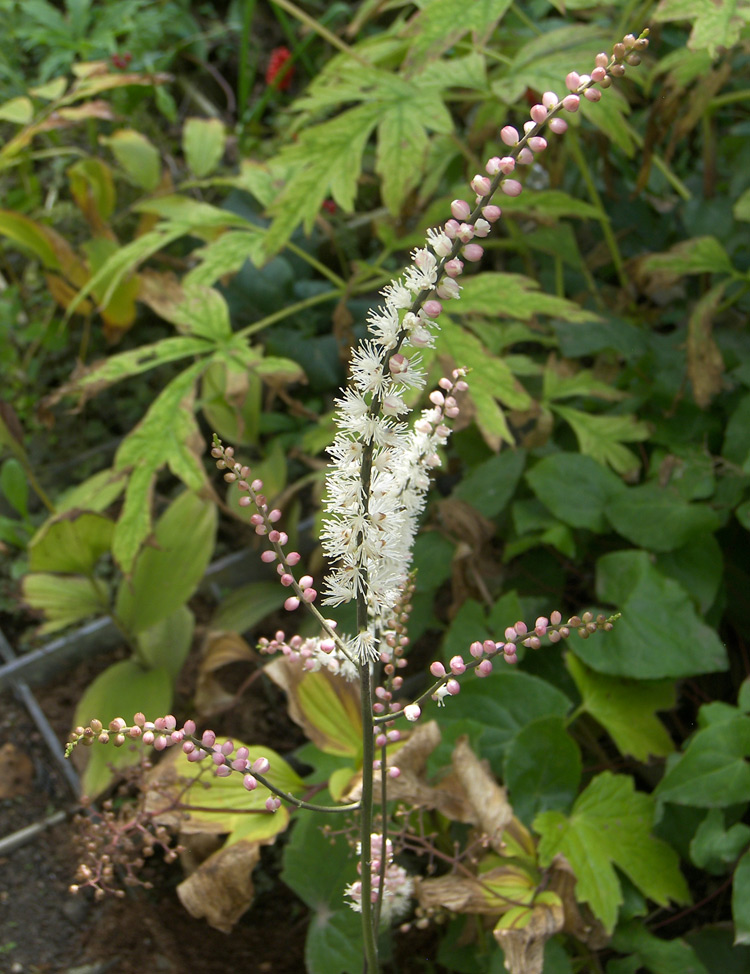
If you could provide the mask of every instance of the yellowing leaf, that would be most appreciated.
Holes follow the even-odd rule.
[[[0,104],[0,120],[14,123],[24,125],[29,123],[33,117],[33,105],[30,99],[24,96],[20,96]]]
[[[188,166],[196,177],[202,178],[210,174],[216,167],[220,161],[224,152],[226,137],[224,126],[219,119],[188,118],[184,125],[182,135],[182,146]]]
[[[121,129],[110,136],[102,138],[103,143],[109,146],[118,162],[132,182],[137,186],[149,191],[156,190],[161,178],[161,160],[158,150],[143,134],[131,129]]]
[[[646,762],[650,756],[665,757],[675,749],[668,733],[654,711],[669,711],[675,704],[674,681],[638,681],[604,675],[588,669],[575,655],[568,653],[565,659],[566,665],[577,686],[582,698],[581,708],[606,729],[623,755],[631,755],[640,761]]]

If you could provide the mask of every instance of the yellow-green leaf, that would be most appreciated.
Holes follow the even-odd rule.
[[[107,137],[102,137],[102,142],[110,148],[118,162],[132,182],[137,186],[149,191],[155,190],[161,180],[161,160],[158,150],[143,134],[131,129],[122,129]]]
[[[182,135],[182,146],[189,169],[197,178],[202,178],[210,174],[216,167],[223,156],[226,139],[226,135],[224,126],[219,119],[188,118],[184,125]]]
[[[33,119],[33,105],[30,99],[24,96],[20,96],[0,104],[0,120],[23,125],[27,124]]]

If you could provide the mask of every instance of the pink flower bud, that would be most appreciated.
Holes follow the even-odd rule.
[[[489,178],[480,174],[476,174],[471,181],[470,185],[473,191],[479,196],[486,196],[490,193],[491,187],[491,182]]]
[[[375,740],[374,742],[376,747],[381,748],[387,745],[387,739],[386,734],[380,733],[375,736]]]
[[[492,671],[492,661],[488,659],[483,659],[476,668],[475,672],[478,677],[484,677],[489,676]]]
[[[215,743],[216,737],[215,733],[211,730],[206,730],[203,734],[201,740],[203,747],[207,748],[211,748]]]
[[[301,560],[301,556],[298,552],[294,551],[287,555],[287,561],[290,566],[295,566]]]
[[[474,232],[476,237],[484,238],[488,235],[491,229],[490,223],[486,220],[482,218],[478,218],[474,225]]]
[[[601,98],[601,91],[598,89],[593,87],[585,90],[584,92],[584,96],[588,101],[593,102],[598,102]]]
[[[284,608],[288,611],[295,611],[299,607],[300,603],[299,598],[292,596],[287,599],[284,603]]]
[[[519,151],[517,159],[518,163],[522,165],[531,165],[534,161],[534,155],[530,148],[525,146]]]
[[[460,287],[455,280],[450,277],[444,279],[436,289],[439,296],[444,300],[457,299],[460,297]]]
[[[479,641],[475,641],[470,645],[469,650],[470,654],[475,658],[480,658],[483,654],[483,645]]]
[[[388,366],[392,375],[397,375],[407,372],[409,365],[409,360],[403,355],[399,353],[395,353],[389,360]]]
[[[605,67],[597,66],[592,71],[591,76],[593,81],[597,83],[601,82],[606,76],[606,71]]]
[[[490,654],[494,653],[497,647],[494,641],[489,639],[484,641],[483,645],[483,649],[485,653]]]
[[[313,587],[309,587],[303,590],[303,601],[308,604],[314,602],[317,597],[317,592]]]
[[[411,722],[416,722],[421,715],[421,708],[416,704],[409,704],[404,709],[404,714],[407,720]]]
[[[255,790],[257,787],[257,780],[250,774],[246,774],[243,778],[243,785],[246,790],[251,791]]]
[[[278,509],[274,509],[269,512],[268,517],[270,522],[274,523],[281,519],[282,515],[282,511]]]
[[[566,76],[565,81],[566,87],[572,92],[576,90],[579,86],[581,82],[581,79],[578,73],[573,71]]]
[[[550,109],[559,103],[559,99],[555,92],[549,91],[545,91],[542,97],[542,105],[548,109]]]
[[[506,641],[515,642],[518,636],[517,630],[513,627],[507,627],[504,634]]]
[[[444,227],[444,231],[447,236],[452,240],[456,238],[460,225],[458,221],[454,219],[450,219],[445,223]]]
[[[470,262],[476,262],[482,259],[484,251],[482,246],[472,243],[465,246],[462,251],[463,256]]]
[[[487,162],[485,166],[486,171],[490,176],[494,176],[501,171],[501,162],[500,158],[495,156],[490,158]]]
[[[502,191],[507,195],[511,197],[518,197],[521,193],[523,188],[521,183],[513,179],[506,179],[501,184]]]
[[[569,94],[563,100],[563,106],[566,111],[573,113],[578,110],[580,102],[580,97],[576,94]]]
[[[549,130],[556,134],[561,135],[567,130],[568,124],[566,120],[558,117],[551,119],[548,126]]]
[[[265,805],[269,812],[276,812],[281,805],[281,799],[274,797],[269,797],[266,801]]]
[[[526,635],[528,631],[526,624],[522,621],[518,621],[514,627],[516,633],[520,636]]]
[[[533,136],[529,138],[527,145],[534,152],[540,152],[547,148],[547,142],[543,137],[537,136]]]
[[[595,63],[597,67],[607,68],[609,61],[609,57],[606,53],[602,52],[597,54],[595,59]],[[593,71],[592,76],[593,78]]]
[[[469,216],[471,212],[471,208],[468,202],[460,199],[457,199],[451,202],[451,214],[459,221],[465,221]]]
[[[268,539],[270,543],[274,544],[280,542],[281,534],[279,531],[274,529],[268,533]]]
[[[387,774],[391,779],[397,779],[401,774],[400,768],[393,766],[388,769]]]
[[[547,108],[542,104],[537,104],[531,107],[530,113],[531,119],[537,124],[541,124],[546,120],[548,113]]]
[[[493,205],[490,205],[483,207],[482,212],[484,218],[490,223],[496,222],[501,216],[501,211],[500,207]]]
[[[466,665],[462,657],[458,656],[451,657],[450,664],[451,672],[456,675],[464,673],[466,669]]]
[[[516,163],[515,158],[510,156],[504,156],[500,161],[500,169],[503,174],[507,175],[514,171]]]
[[[280,578],[280,582],[284,587],[288,587],[292,585],[294,580],[293,575],[287,573],[283,573]]]
[[[462,273],[464,265],[462,261],[457,258],[453,258],[444,264],[444,269],[447,275],[451,278],[457,277]]]
[[[457,233],[457,239],[464,243],[469,243],[472,239],[474,235],[474,227],[472,224],[462,223]]]
[[[447,690],[450,695],[457,695],[460,691],[460,685],[458,681],[454,679],[449,679],[445,685]]]
[[[507,146],[515,146],[519,140],[519,133],[513,126],[507,125],[501,129],[500,134],[501,139]]]
[[[427,300],[424,305],[424,309],[425,313],[428,317],[433,319],[439,317],[443,309],[441,303],[433,299]]]
[[[439,679],[446,675],[446,671],[444,665],[439,661],[434,661],[430,666],[430,673],[435,677]]]
[[[550,620],[551,624],[557,626],[562,622],[562,617],[559,611],[556,610],[551,613]]]
[[[266,550],[261,553],[261,560],[265,563],[269,564],[276,560],[276,553],[272,550]]]
[[[248,507],[251,505],[252,501],[250,497],[245,495],[239,498],[239,505],[242,507]]]

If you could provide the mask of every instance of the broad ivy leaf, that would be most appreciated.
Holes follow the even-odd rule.
[[[726,650],[713,630],[701,622],[688,595],[677,582],[662,575],[653,565],[647,552],[628,550],[607,554],[597,560],[596,596],[604,602],[616,606],[623,614],[605,638],[577,640],[571,645],[577,656],[597,672],[639,679],[675,678],[700,673],[721,671],[727,667]]]
[[[566,810],[578,794],[582,765],[579,747],[566,731],[565,722],[561,717],[551,716],[537,719],[520,730],[512,740],[505,755],[503,779],[509,790],[511,803],[515,814],[528,825],[538,813],[551,809]]]
[[[566,665],[582,697],[581,707],[606,729],[623,755],[631,755],[644,763],[650,756],[664,757],[674,750],[671,738],[655,712],[670,710],[675,704],[674,681],[638,681],[611,677],[589,670],[574,654],[568,653],[565,659]]]
[[[117,597],[116,613],[119,620],[130,631],[136,633],[149,629],[174,612],[189,599],[203,576],[214,549],[217,518],[217,507],[212,501],[202,499],[189,491],[185,491],[172,502],[156,524],[154,545],[143,548],[135,562],[131,577],[122,579]]]
[[[723,807],[731,804],[750,801],[750,764],[747,760],[750,755],[750,717],[738,715],[710,725],[696,732],[690,740],[684,753],[669,768],[654,792],[658,800],[700,807]]]
[[[508,450],[503,451],[480,464],[469,472],[455,489],[452,495],[467,501],[487,518],[493,518],[503,511],[514,492],[524,467],[527,453],[523,450]]]
[[[692,946],[680,938],[664,940],[651,933],[641,921],[631,921],[618,927],[612,941],[612,947],[619,952],[634,954],[637,960],[638,969],[644,967],[655,974],[710,974],[707,969],[700,960]]]
[[[686,544],[699,534],[713,532],[720,526],[719,515],[705,504],[687,503],[673,490],[648,483],[630,488],[610,501],[605,508],[606,517],[618,533],[634,544],[658,552],[671,551]]]
[[[584,528],[601,533],[606,532],[608,524],[603,514],[608,502],[626,492],[626,488],[620,479],[602,464],[590,457],[574,453],[561,453],[550,454],[538,461],[526,475],[526,479],[539,500],[559,519],[573,527]]]
[[[539,854],[541,865],[548,865],[557,853],[564,853],[577,877],[576,898],[587,903],[609,932],[614,929],[618,910],[623,901],[622,889],[614,867],[621,869],[642,893],[665,908],[671,900],[680,903],[690,902],[689,892],[678,866],[678,856],[671,847],[651,835],[654,807],[653,797],[635,791],[633,778],[605,772],[593,779],[577,800],[569,817],[555,811],[544,812],[535,819],[532,827],[540,835]]]
[[[742,852],[750,843],[750,826],[738,822],[727,829],[725,821],[724,810],[719,808],[711,808],[697,830],[690,845],[690,856],[695,865],[715,875],[722,875],[735,863]]]

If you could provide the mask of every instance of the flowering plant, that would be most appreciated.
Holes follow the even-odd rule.
[[[510,624],[499,639],[474,640],[445,666],[439,659],[430,664],[431,686],[406,701],[401,699],[411,593],[413,548],[430,481],[472,380],[460,363],[441,378],[415,422],[408,422],[411,405],[427,382],[419,351],[433,346],[444,304],[460,297],[464,261],[478,262],[484,253],[481,244],[502,214],[494,196],[518,197],[523,187],[516,175],[547,147],[544,129],[561,136],[568,125],[563,115],[577,111],[582,97],[594,103],[628,65],[637,65],[648,42],[647,33],[625,36],[609,54],[597,54],[591,74],[568,73],[565,96],[546,90],[520,131],[507,124],[499,133],[507,154],[493,157],[471,181],[473,201],[453,200],[450,218],[442,227],[428,231],[426,244],[413,251],[411,264],[382,291],[383,303],[368,314],[369,335],[351,355],[349,384],[338,399],[326,489],[322,547],[331,564],[320,591],[311,575],[300,572],[301,555],[290,547],[280,510],[268,504],[261,481],[215,435],[212,454],[226,481],[240,489],[240,506],[252,508],[251,525],[268,546],[260,558],[276,567],[280,584],[289,591],[284,608],[292,614],[303,606],[319,623],[320,635],[287,637],[282,630],[259,644],[264,654],[281,654],[305,672],[327,671],[342,680],[357,681],[361,728],[360,779],[348,787],[339,804],[320,804],[301,798],[272,779],[273,760],[205,731],[199,735],[192,719],[179,728],[172,714],[150,721],[139,712],[130,724],[117,717],[106,730],[98,720],[74,731],[70,744],[112,741],[116,746],[138,738],[160,750],[179,744],[189,764],[209,760],[218,779],[240,775],[246,791],[263,795],[266,813],[278,813],[283,804],[310,811],[358,816],[358,878],[347,886],[346,895],[361,919],[362,941],[368,974],[379,972],[378,933],[381,923],[402,915],[416,886],[404,867],[393,859],[396,850],[420,845],[407,827],[390,836],[387,802],[395,795],[408,803],[410,792],[397,790],[405,769],[413,775],[414,750],[422,762],[435,746],[434,731],[419,727],[408,737],[401,728],[420,721],[423,703],[430,697],[440,705],[458,694],[468,676],[488,677],[496,660],[515,665],[520,647],[539,650],[545,637],[554,645],[574,632],[585,639],[600,630],[612,630],[614,619],[588,612],[564,620],[560,612]],[[560,928],[576,928],[577,901],[563,889],[563,866],[539,849],[504,801],[500,790],[464,745],[454,750],[454,766],[466,792],[467,820],[474,820],[496,860],[467,849],[466,860],[482,866],[483,881],[465,877],[487,912],[499,916],[495,932],[513,972],[541,971],[544,941]],[[352,602],[356,607],[356,631],[344,635],[316,603],[333,607]],[[673,883],[658,890],[644,880],[639,887],[659,903],[683,895],[671,858],[665,865]],[[457,905],[423,881],[417,894],[426,915]],[[538,871],[545,866],[557,877],[546,889]],[[596,914],[605,931],[612,925],[608,914]]]

